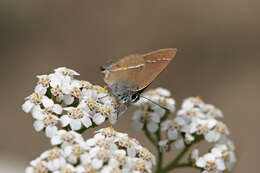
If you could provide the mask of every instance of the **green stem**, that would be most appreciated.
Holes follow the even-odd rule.
[[[188,162],[189,163],[179,163],[179,162],[182,158],[189,150],[192,145],[196,143],[201,141],[203,138],[203,136],[198,136],[196,140],[192,143],[188,145],[186,145],[186,147],[179,153],[175,159],[168,164],[162,169],[161,169],[160,173],[166,173],[176,168],[185,167],[191,167],[192,165],[192,164]]]
[[[162,166],[163,160],[163,152],[160,151],[160,149],[157,149],[158,156],[157,160],[157,164],[156,173],[161,173]]]
[[[159,122],[159,127],[157,131],[156,132],[156,136],[157,146],[156,144],[158,156],[157,160],[157,164],[156,173],[160,173],[162,168],[163,160],[163,153],[160,149],[159,142],[161,139],[161,125]]]
[[[192,167],[192,165],[193,167],[192,162],[188,162],[186,163],[178,163],[175,167],[175,168],[179,168]]]
[[[167,167],[163,168],[161,172],[164,173],[165,173],[175,168],[177,168],[175,167],[179,164],[178,163],[186,153],[189,149],[191,146],[192,145],[189,145],[187,146],[178,154],[176,158],[167,165],[165,166]]]

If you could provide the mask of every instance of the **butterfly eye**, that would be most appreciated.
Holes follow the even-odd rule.
[[[139,93],[134,93],[131,97],[131,101],[134,102],[136,102],[138,99],[139,101],[140,95]]]

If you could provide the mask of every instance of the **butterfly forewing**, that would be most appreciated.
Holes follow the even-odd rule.
[[[137,79],[137,76],[139,76],[143,69],[145,64],[144,60],[142,55],[131,55],[126,57],[125,57],[116,63],[112,64],[108,69],[106,73],[105,80],[106,83],[111,86],[113,84],[116,82],[122,83],[123,82],[127,82],[133,86],[135,86],[137,87],[139,79]]]
[[[146,87],[161,73],[174,57],[176,53],[176,49],[161,49],[156,51],[143,55],[143,58],[145,62],[145,64],[144,68],[143,68],[139,78],[136,78],[139,80],[135,82],[137,82],[140,90]]]
[[[105,82],[110,86],[114,84],[115,83],[120,83],[124,82],[129,83],[129,87],[133,87],[129,89],[138,91],[143,89],[149,85],[160,73],[169,63],[172,60],[176,53],[176,49],[161,49],[156,51],[142,55],[131,55],[124,58],[108,67],[105,78]]]

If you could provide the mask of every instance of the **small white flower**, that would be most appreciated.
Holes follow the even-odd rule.
[[[61,115],[61,114],[63,110],[62,106],[58,104],[54,104],[54,103],[51,99],[47,98],[43,100],[43,108],[44,106],[43,110],[40,105],[33,106],[35,107],[33,108],[31,114],[32,112],[32,116],[36,119],[43,119],[40,117],[44,114],[46,115],[50,114],[54,114]]]
[[[167,140],[161,140],[161,142],[160,140],[158,144],[159,146],[161,151],[169,151],[169,143],[168,145],[169,141]]]
[[[206,134],[205,135],[205,139],[209,142],[215,142],[219,141],[222,136],[225,135],[229,135],[229,131],[226,125],[223,123],[219,121],[218,121],[215,126],[215,128],[211,130]]]
[[[158,123],[160,122],[160,118],[159,115],[153,112],[144,112],[140,110],[136,110],[138,111],[135,111],[133,117],[132,116],[133,122],[133,128],[134,126],[135,130],[139,130],[143,128],[144,126],[144,124],[146,124],[146,128],[151,132],[153,133],[157,131],[159,127]]]
[[[98,125],[102,124],[105,120],[105,117],[99,113],[96,113],[93,117],[93,122]]]
[[[158,89],[153,89],[146,91],[143,95],[147,98],[155,102],[159,105],[163,107],[165,107],[172,112],[176,111],[175,110],[175,100],[172,98],[170,98],[171,94],[167,89],[161,88],[156,88]],[[139,106],[146,105],[153,107],[159,107],[150,101],[144,98],[140,98],[140,99],[135,105]]]
[[[86,151],[86,146],[84,142],[80,141],[79,142],[79,143],[74,144],[65,146],[64,149],[64,154],[67,159],[69,163],[76,164],[78,160],[87,150]]]
[[[40,114],[37,118],[37,120],[33,123],[35,124],[33,124],[36,131],[40,131],[45,128],[45,132],[46,136],[50,138],[54,136],[55,135],[57,131],[57,127],[56,126],[59,120],[59,118],[54,115],[50,114],[48,115],[44,114]]]
[[[58,170],[53,172],[54,173],[76,173],[76,168],[72,165],[67,163]]]
[[[162,88],[156,88],[158,89],[150,90],[148,91],[143,94],[145,98],[142,98],[134,105],[139,106],[139,109],[135,111],[132,118],[133,122],[133,128],[137,130],[144,128],[144,127],[148,129],[148,131],[153,133],[157,131],[159,128],[159,124],[166,113],[166,110],[161,107],[166,107],[170,112],[174,112],[175,108],[175,103],[174,99],[170,98],[171,93],[167,90]],[[152,100],[152,102],[150,101],[148,100]],[[174,134],[170,133],[170,135]],[[154,104],[157,103],[158,105]]]
[[[215,145],[215,149],[216,151],[216,147],[220,152],[221,150],[221,158],[224,160],[225,164],[226,167],[228,171],[232,171],[231,170],[234,166],[234,165],[236,162],[236,156],[234,150],[235,152],[235,147],[232,141],[227,138],[223,138],[224,140],[220,143]],[[213,153],[214,149],[214,147],[212,150]]]
[[[45,88],[41,85],[37,85],[35,88],[34,93],[33,93],[29,96],[25,98],[26,100],[24,104],[22,106],[23,111],[27,113],[29,113],[34,107],[34,106],[42,104],[43,101],[49,99],[45,96],[44,96],[47,90],[46,88]]]
[[[30,166],[26,168],[25,173],[33,173],[37,172],[44,173],[48,173],[48,171],[47,162],[42,160],[39,158],[36,159],[30,162]]]
[[[202,111],[209,116],[216,118],[222,118],[223,116],[223,114],[220,109],[217,108],[213,105],[209,104],[206,104],[202,107]]]
[[[156,88],[156,90],[155,88],[156,92],[160,94],[161,96],[170,97],[171,95],[170,91],[164,88]]]
[[[72,77],[76,75],[80,75],[80,74],[73,70],[65,67],[60,67],[54,70],[56,74],[67,76],[68,76]]]
[[[207,153],[209,154],[206,154],[202,157],[198,158],[198,160],[196,162],[196,166],[204,169],[205,171],[205,173],[207,172],[210,173],[214,171],[216,172],[220,172],[225,170],[226,169],[225,166],[224,161],[222,159],[218,158],[213,154],[211,153]]]
[[[220,144],[216,144],[210,151],[210,152],[200,157],[198,155],[199,151],[197,149],[192,152],[191,157],[192,161],[195,162],[196,166],[203,169],[205,173],[209,173],[213,172],[220,173],[226,170],[230,171],[233,167],[235,162],[236,162],[236,159],[234,151],[234,146],[232,142],[228,138],[224,138],[226,139],[220,142],[223,142]]]
[[[167,136],[170,141],[176,140],[178,137],[178,125],[176,121],[174,120],[168,120],[164,121],[161,125],[161,131],[167,131]]]
[[[84,109],[80,107],[74,108],[76,107],[68,107],[63,109],[67,111],[67,114],[62,116],[61,117],[60,119],[63,127],[70,125],[70,128],[73,130],[79,130],[82,126],[82,124],[87,128],[91,126],[92,124],[91,120],[87,111]]]
[[[83,137],[81,136],[82,135],[73,131],[70,131],[60,130],[58,131],[57,131],[55,135],[51,138],[51,144],[53,145],[57,145],[62,144],[61,147],[63,148],[69,145],[78,143],[83,142]]]
[[[43,162],[45,162],[47,167],[49,171],[56,171],[63,167],[64,165],[65,167],[66,161],[64,157],[64,154],[62,150],[58,148],[54,148],[49,150],[48,150],[42,153],[40,157],[38,159],[42,161]]]

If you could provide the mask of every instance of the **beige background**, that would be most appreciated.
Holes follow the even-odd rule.
[[[231,131],[231,136],[237,147],[238,162],[233,172],[237,173],[252,172],[258,172],[260,137],[259,139],[260,105],[259,89],[260,61],[259,38],[260,22],[259,1],[253,0],[137,0],[92,1],[80,0],[75,1],[61,0],[0,0],[0,52],[1,96],[0,103],[1,107],[0,116],[0,172],[23,172],[24,167],[33,159],[50,146],[49,142],[42,133],[36,133],[33,128],[31,118],[21,111],[21,107],[24,97],[30,94],[36,81],[35,74],[50,73],[55,67],[66,66],[81,72],[80,78],[103,86],[102,76],[99,72],[99,67],[110,60],[115,60],[125,55],[133,53],[143,53],[161,48],[174,47],[179,49],[176,59],[154,82],[151,87],[156,87],[160,86],[168,88],[172,91],[179,107],[181,102],[185,97],[200,95],[205,101],[216,105],[222,109],[225,115],[225,120]],[[120,131],[127,132],[132,136],[137,138],[154,152],[152,146],[147,144],[147,140],[143,140],[143,134],[134,132],[129,125],[131,109],[120,119],[115,128]],[[199,172],[192,169],[186,169],[178,172]],[[167,161],[173,156],[168,155]],[[92,135],[91,130],[88,135]]]

